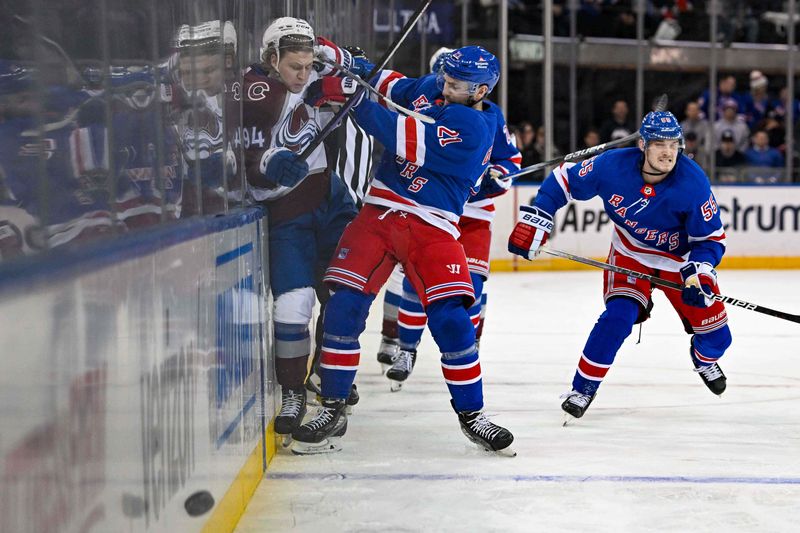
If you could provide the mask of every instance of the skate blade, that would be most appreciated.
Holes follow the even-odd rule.
[[[293,441],[291,434],[287,434],[282,436],[281,444],[284,449],[290,447]]]
[[[403,386],[403,382],[400,381],[390,380],[390,391],[392,392],[396,392],[401,391]]]
[[[331,437],[319,443],[308,443],[297,441],[295,440],[290,448],[292,453],[296,455],[312,455],[339,452],[341,450],[340,439],[339,437]]]
[[[571,423],[578,419],[567,413],[564,413],[563,421],[562,423],[562,427],[566,427]]]
[[[496,455],[512,458],[517,456],[517,452],[510,447],[508,447],[501,450],[495,450],[487,449],[487,451]]]

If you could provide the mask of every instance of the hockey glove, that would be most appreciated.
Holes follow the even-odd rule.
[[[298,184],[308,174],[309,168],[307,162],[300,159],[298,155],[285,147],[268,149],[261,157],[259,169],[269,182],[282,186],[291,188]]]
[[[356,91],[357,87],[356,83],[350,78],[342,78],[334,76],[326,76],[315,81],[308,86],[306,90],[304,99],[305,103],[313,107],[319,107],[326,104],[342,104],[346,101],[347,97],[352,95]],[[356,105],[361,102],[357,102]]]
[[[713,304],[714,289],[716,286],[716,273],[711,264],[702,262],[689,262],[679,270],[685,286],[682,291],[682,299],[685,304],[695,307],[703,308],[708,307]]]
[[[317,37],[317,43],[315,46],[315,55],[322,55],[327,59],[340,65],[347,70],[352,70],[353,66],[353,58],[351,53],[341,48],[331,41],[322,37]],[[334,68],[321,62],[315,61],[314,68],[320,75],[324,76],[335,73]]]
[[[348,46],[343,49],[351,53],[353,60],[351,72],[365,80],[369,74],[374,69],[375,65],[371,62],[369,60],[364,50],[357,46]]]
[[[512,176],[504,166],[496,164],[488,167],[488,177],[494,181],[497,186],[505,191],[509,190],[511,188],[513,180]]]
[[[518,221],[509,238],[508,245],[509,252],[523,257],[530,260],[536,255],[540,247],[545,244],[553,228],[553,219],[550,214],[536,207],[524,205],[519,207],[519,214]]]

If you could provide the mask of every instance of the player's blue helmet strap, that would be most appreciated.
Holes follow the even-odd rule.
[[[682,129],[676,117],[670,111],[654,111],[647,114],[643,120],[639,132],[642,138],[646,144],[653,140],[678,140],[682,149],[684,141]]]
[[[447,55],[440,71],[455,79],[470,82],[470,93],[474,94],[480,85],[487,85],[490,93],[499,80],[500,72],[499,62],[495,56],[482,47],[478,46],[465,46],[454,51]]]

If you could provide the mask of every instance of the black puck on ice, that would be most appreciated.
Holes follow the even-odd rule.
[[[205,490],[201,490],[190,495],[186,500],[184,506],[188,514],[193,517],[199,516],[205,513],[214,506],[215,501],[211,493]]]

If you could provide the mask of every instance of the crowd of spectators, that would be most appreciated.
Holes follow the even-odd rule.
[[[769,15],[785,11],[784,0],[761,0],[757,2],[742,0],[719,0],[714,4],[709,0],[645,0],[644,29],[646,39],[665,40],[709,41],[710,18],[716,5],[719,15],[717,40],[727,44],[733,42],[786,43],[786,21]],[[636,38],[636,17],[638,0],[577,0],[577,34],[586,37],[608,37],[630,39]],[[542,0],[509,0],[510,16],[509,21],[511,32],[519,34],[542,34]],[[488,36],[494,26],[491,21],[496,17],[498,0],[473,0],[473,26],[468,31],[478,37]],[[553,0],[554,36],[570,36],[570,0]],[[488,24],[478,23],[485,20]]]
[[[710,174],[711,153],[714,153],[716,174],[711,178],[720,182],[770,182],[785,181],[784,172],[788,148],[786,142],[787,91],[785,87],[771,86],[768,78],[760,71],[754,70],[749,73],[749,91],[737,91],[735,75],[724,75],[720,77],[716,93],[716,111],[709,113],[710,91],[706,90],[698,98],[687,101],[682,109],[673,109],[681,121],[686,145],[684,153],[693,159]],[[638,123],[630,114],[628,103],[623,99],[616,99],[610,104],[608,116],[599,127],[589,126],[583,133],[582,143],[578,149],[621,139],[636,131]],[[525,120],[514,128],[519,149],[523,155],[523,168],[545,160],[545,130]],[[543,171],[526,176],[526,181],[537,182],[544,178]],[[795,125],[800,117],[800,100],[793,101]],[[563,153],[559,147],[554,147],[553,158]]]

